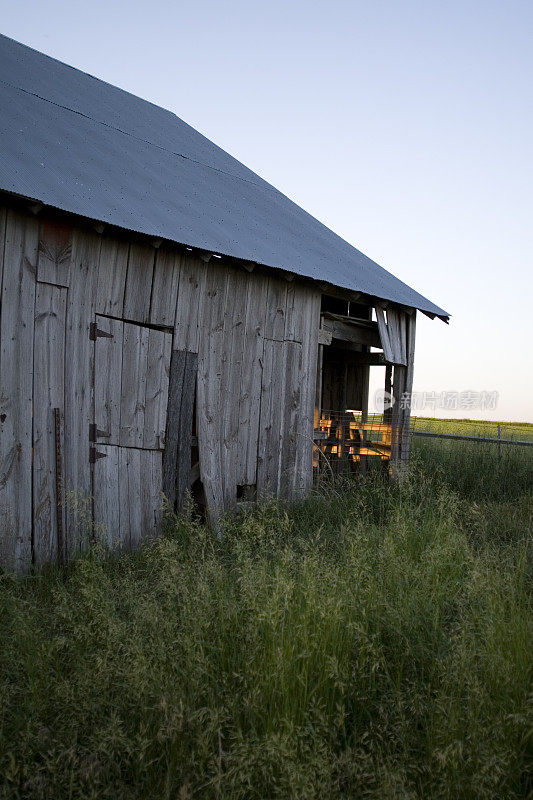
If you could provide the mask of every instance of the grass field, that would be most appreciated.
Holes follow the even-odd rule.
[[[533,447],[525,447],[487,442],[474,442],[427,438],[414,436],[412,440],[412,451],[426,473],[436,476],[453,491],[463,497],[484,502],[486,498],[504,503],[519,498],[533,489]]]
[[[493,420],[454,419],[446,418],[426,417],[413,415],[411,419],[411,429],[415,431],[426,431],[430,432],[492,438],[497,439],[499,430],[499,437],[502,439],[528,441],[533,441],[533,423],[521,422],[509,422]],[[383,423],[383,414],[370,414],[368,420]]]
[[[413,416],[412,421],[413,430],[421,430],[435,432],[498,438],[498,427],[501,439],[533,441],[533,424],[522,422],[513,423],[502,421],[483,421],[467,419],[447,419]]]
[[[472,449],[473,445],[414,440],[414,467],[400,486],[370,476],[359,482],[324,484],[306,502],[288,509],[277,503],[228,521],[219,540],[196,520],[169,520],[164,536],[139,553],[111,559],[99,546],[64,572],[42,571],[21,581],[7,575],[0,579],[0,794],[1,798],[174,798],[254,799],[441,798],[451,800],[532,798],[533,794],[533,627],[532,600],[533,458],[521,460],[527,448],[512,448],[504,467],[492,450]]]

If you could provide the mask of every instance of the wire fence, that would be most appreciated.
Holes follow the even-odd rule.
[[[317,470],[333,473],[360,472],[366,465],[368,459],[387,466],[390,459],[392,444],[392,428],[389,421],[381,415],[364,415],[360,412],[346,411],[323,411],[319,419],[315,420],[315,442],[314,465]]]
[[[477,502],[513,502],[533,491],[533,424],[412,417],[410,428],[411,460],[417,474],[444,481],[459,495]],[[338,475],[361,475],[369,471],[390,474],[391,454],[395,448],[392,414],[363,416],[360,412],[344,411],[325,411],[315,419],[314,479]]]
[[[474,460],[488,469],[493,463],[499,471],[507,467],[513,469],[520,462],[529,465],[533,464],[533,424],[459,419],[443,419],[412,416],[410,424],[411,448],[439,462],[459,463],[457,461]],[[314,466],[317,474],[324,472],[332,474],[364,472],[369,465],[380,465],[384,469],[388,468],[393,448],[394,431],[390,413],[367,415],[350,410],[344,411],[323,411],[319,419],[315,419],[315,431]],[[517,450],[524,452],[517,461]]]
[[[494,500],[501,502],[514,501],[533,491],[533,425],[493,421],[483,421],[411,417],[411,446],[412,462],[418,465],[421,471],[428,476],[439,474],[449,485],[451,489],[478,502]]]

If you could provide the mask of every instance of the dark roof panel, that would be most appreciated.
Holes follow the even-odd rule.
[[[447,313],[372,261],[246,167],[171,113],[0,35],[0,189],[30,198],[57,208],[128,229],[277,268],[447,317]]]

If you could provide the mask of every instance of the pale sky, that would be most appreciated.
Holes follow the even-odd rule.
[[[533,158],[533,2],[514,0],[341,1],[271,0],[267,3],[153,0],[149,3],[34,1],[22,3],[0,0],[0,32],[171,110],[251,168],[377,262],[452,314],[450,326],[419,316],[414,389],[418,392],[499,391],[498,409],[486,412],[427,410],[427,414],[533,422]]]

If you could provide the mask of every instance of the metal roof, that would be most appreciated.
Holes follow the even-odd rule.
[[[0,34],[0,189],[76,214],[149,235],[276,268],[408,306],[445,318],[449,315],[349,244],[249,169],[170,112],[12,40]]]

